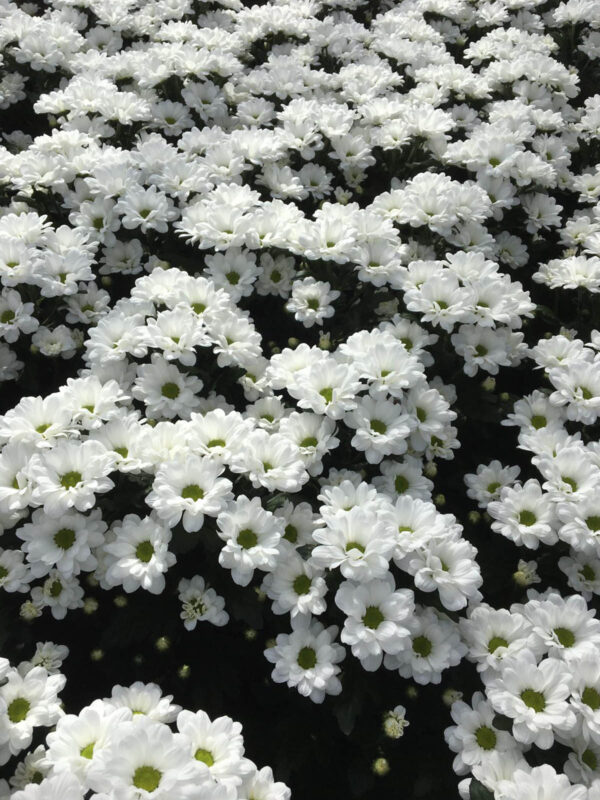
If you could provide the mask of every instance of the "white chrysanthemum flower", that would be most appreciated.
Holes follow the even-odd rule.
[[[245,777],[251,774],[254,768],[252,762],[245,758],[241,724],[226,716],[219,717],[211,721],[207,714],[200,710],[195,713],[183,709],[177,716],[177,728],[195,760],[206,766],[208,773],[213,780],[228,787],[238,788]]]
[[[191,786],[202,787],[208,798],[212,798],[208,776],[201,766],[193,757],[181,736],[174,735],[167,725],[142,716],[125,732],[101,751],[90,767],[87,776],[88,785],[95,791],[119,796],[126,800],[136,800],[140,798],[156,800],[167,800],[182,793],[186,794]]]
[[[264,487],[270,491],[296,492],[309,478],[301,457],[300,448],[292,443],[287,437],[276,433],[271,434],[261,429],[256,429],[245,438],[243,442],[239,441],[237,450],[233,455],[230,467],[233,472],[246,474],[255,488]]]
[[[171,529],[181,521],[186,532],[195,532],[202,528],[205,515],[217,517],[232,498],[231,481],[221,476],[224,470],[223,465],[209,458],[189,454],[182,460],[172,460],[161,465],[157,472],[151,491],[146,498],[146,502]]]
[[[338,676],[341,668],[337,666],[345,657],[345,648],[333,642],[339,629],[335,626],[325,627],[317,621],[311,621],[310,617],[300,615],[291,620],[292,630],[291,634],[278,634],[274,646],[265,650],[265,658],[275,665],[271,678],[277,683],[286,682],[288,686],[317,703],[323,702],[326,694],[336,695],[341,693],[342,687]]]
[[[499,500],[490,502],[487,507],[487,511],[494,520],[491,525],[492,529],[518,544],[536,550],[541,543],[554,544],[557,540],[555,511],[549,497],[543,493],[539,483],[533,478],[521,485],[517,485],[513,488],[506,486],[502,489]]]
[[[474,764],[485,764],[493,752],[501,753],[509,751],[520,752],[518,746],[512,736],[508,732],[497,729],[493,723],[495,713],[489,703],[481,692],[475,692],[472,698],[471,706],[460,700],[453,703],[451,707],[451,715],[455,725],[445,729],[444,734],[445,739],[451,750],[457,754],[454,760],[453,769],[458,774],[466,774]]]
[[[359,659],[364,669],[368,671],[375,671],[381,665],[384,653],[397,653],[406,648],[410,635],[409,629],[403,624],[414,612],[414,597],[412,591],[406,589],[396,590],[393,578],[389,572],[383,580],[373,580],[358,585],[349,581],[342,582],[335,596],[335,603],[347,616],[340,638],[346,644],[350,644],[353,655]]]
[[[48,574],[51,568],[55,568],[68,576],[91,571],[95,568],[97,561],[91,550],[102,544],[107,527],[103,520],[99,509],[94,509],[87,516],[74,511],[68,512],[57,518],[47,517],[43,509],[37,509],[33,514],[30,522],[22,526],[15,531],[16,536],[24,542],[22,548],[30,565],[31,575],[37,578]]]
[[[83,512],[93,507],[95,503],[95,494],[105,492],[113,488],[115,483],[107,476],[114,469],[115,455],[104,448],[99,442],[91,441],[78,442],[60,440],[54,447],[32,457],[27,470],[33,485],[32,499],[36,504],[44,507],[44,512],[53,517],[59,517],[71,508]]]
[[[65,685],[66,679],[62,674],[49,675],[43,667],[35,667],[23,675],[17,669],[8,671],[5,682],[0,688],[0,697],[6,706],[8,739],[6,747],[0,751],[4,764],[11,755],[16,755],[31,744],[34,728],[41,726],[49,727],[55,724],[62,715],[58,694]]]
[[[417,606],[415,615],[406,621],[410,634],[406,648],[396,655],[386,654],[384,658],[384,665],[387,669],[398,670],[401,677],[413,679],[417,684],[424,685],[429,683],[440,684],[443,670],[458,664],[467,651],[466,646],[461,642],[458,626],[444,615],[440,614],[431,608],[424,608]]]
[[[252,800],[253,797],[257,800],[290,800],[291,796],[291,790],[283,782],[275,781],[272,769],[267,766],[259,770],[255,768],[252,773],[244,779],[242,785],[238,790],[238,794],[239,800]]]
[[[34,587],[31,593],[31,599],[34,605],[41,609],[49,607],[54,618],[59,620],[64,618],[68,610],[72,610],[83,606],[83,590],[76,576],[67,576],[55,569],[51,569],[43,585]]]
[[[55,730],[47,736],[48,756],[55,772],[73,774],[83,783],[91,765],[111,740],[119,735],[121,723],[129,721],[133,718],[129,708],[113,708],[101,700],[95,700],[91,705],[83,708],[78,715],[70,714],[64,716],[58,721]]]
[[[320,569],[332,569],[339,568],[345,578],[358,581],[364,581],[382,577],[387,573],[389,562],[395,546],[394,532],[388,521],[375,512],[356,507],[349,510],[345,515],[327,519],[325,527],[315,530],[313,537],[317,544],[310,556],[310,563]]]
[[[501,669],[503,660],[513,656],[530,647],[531,624],[523,614],[505,609],[495,609],[483,603],[469,611],[467,618],[460,618],[459,624],[462,637],[468,648],[467,659],[476,663],[478,671],[484,673]]]
[[[122,585],[124,590],[129,593],[135,591],[140,587],[154,594],[160,594],[165,588],[164,574],[176,561],[176,556],[167,549],[171,538],[171,531],[169,527],[151,516],[142,519],[136,514],[127,514],[121,522],[113,525],[110,532],[115,536],[105,543],[102,549],[105,563],[104,579],[109,587]]]
[[[334,308],[332,304],[340,295],[340,291],[332,290],[329,282],[316,281],[312,276],[293,282],[290,298],[285,305],[286,309],[294,314],[296,321],[301,322],[307,329],[334,315]]]
[[[110,698],[105,698],[102,702],[109,707],[115,709],[127,708],[132,712],[134,721],[138,721],[139,716],[144,716],[156,721],[167,723],[173,722],[181,710],[181,706],[171,703],[173,695],[163,695],[159,685],[152,683],[145,684],[137,680],[127,688],[116,684],[112,689]]]
[[[156,353],[151,355],[151,363],[139,365],[137,369],[137,377],[132,388],[132,393],[135,398],[143,401],[146,406],[146,415],[154,419],[179,417],[183,419],[189,419],[192,412],[200,406],[200,400],[198,394],[203,386],[202,380],[196,376],[183,373],[173,364],[169,363],[163,356]]]
[[[514,657],[503,662],[500,675],[489,682],[486,689],[488,698],[495,710],[513,720],[513,735],[517,742],[524,744],[535,744],[542,749],[548,750],[554,742],[555,734],[565,734],[573,730],[576,724],[576,718],[567,701],[570,694],[571,672],[562,660],[551,658],[543,660],[540,664],[536,664],[535,656],[529,651],[525,650]]]
[[[265,576],[261,588],[273,602],[272,609],[275,614],[284,614],[289,612],[292,618],[300,614],[317,616],[325,611],[326,605],[325,596],[327,592],[327,587],[322,571],[318,570],[309,563],[303,560],[290,544],[286,549],[280,549],[282,556],[273,570]]]
[[[217,532],[220,538],[226,542],[219,555],[219,562],[223,567],[231,569],[233,580],[238,584],[244,586],[250,582],[256,568],[269,572],[276,566],[280,542],[284,527],[282,521],[262,507],[260,498],[256,497],[250,499],[242,494],[231,502],[225,511],[220,513],[217,520]]]
[[[213,588],[207,586],[205,580],[198,574],[189,579],[182,578],[178,585],[179,599],[182,604],[182,609],[180,616],[184,623],[185,630],[194,630],[198,621],[207,621],[218,627],[226,625],[229,620],[229,614],[224,610],[225,604],[224,598],[217,594]]]
[[[414,427],[411,417],[404,411],[404,407],[389,400],[381,399],[376,400],[368,395],[360,400],[356,408],[344,416],[344,422],[356,431],[351,441],[352,446],[357,450],[365,453],[365,457],[369,463],[375,464],[380,462],[384,456],[395,455],[400,455],[406,452],[408,436]]]
[[[515,770],[510,778],[502,780],[497,784],[496,791],[503,800],[529,800],[533,796],[542,800],[585,800],[588,795],[586,786],[580,784],[572,785],[566,775],[557,773],[553,767],[548,764],[544,764],[527,771],[520,768]]]
[[[19,442],[33,444],[38,448],[51,446],[55,438],[67,436],[73,432],[72,417],[71,411],[65,405],[58,392],[44,397],[25,397],[4,415],[0,419],[0,438],[6,442],[10,440],[13,444]]]
[[[496,459],[486,465],[482,464],[478,465],[476,472],[465,474],[464,481],[467,487],[467,496],[477,501],[479,507],[485,509],[491,501],[499,499],[501,491],[504,486],[510,486],[518,477],[520,470],[519,466],[505,467]]]
[[[538,652],[548,653],[551,657],[565,660],[570,664],[589,651],[596,651],[600,646],[600,622],[595,617],[595,611],[588,608],[585,599],[575,594],[565,598],[556,593],[551,593],[542,600],[532,599],[523,606],[523,613],[532,626],[530,641],[531,648]]]

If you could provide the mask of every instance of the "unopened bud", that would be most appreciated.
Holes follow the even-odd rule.
[[[165,652],[171,648],[171,642],[169,638],[165,636],[160,636],[155,642],[155,649],[160,652]]]
[[[93,649],[90,653],[90,659],[95,662],[97,662],[103,659],[104,657],[104,651],[99,648],[95,648],[97,649]]]
[[[374,760],[372,764],[372,770],[375,775],[382,777],[388,774],[390,770],[390,766],[388,761],[385,757],[381,757]]]

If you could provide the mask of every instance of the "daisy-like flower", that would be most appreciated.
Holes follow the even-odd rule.
[[[519,749],[513,737],[506,731],[499,730],[494,726],[493,721],[495,714],[491,706],[481,692],[475,692],[472,698],[471,706],[460,700],[453,703],[451,707],[451,715],[455,725],[445,729],[444,734],[445,739],[451,750],[457,754],[454,760],[453,769],[458,774],[466,774],[474,764],[485,764],[491,753],[511,751],[518,753]]]
[[[532,797],[536,797],[536,800],[586,800],[588,793],[586,786],[581,784],[572,785],[566,775],[557,773],[553,767],[548,764],[543,764],[528,771],[521,768],[515,769],[509,778],[499,781],[496,788],[498,796],[506,800],[528,800]]]
[[[183,621],[186,630],[194,630],[198,621],[207,621],[216,626],[225,626],[229,620],[229,614],[224,610],[225,604],[224,598],[218,595],[213,588],[208,587],[201,575],[196,575],[189,579],[182,578],[178,585],[179,599],[182,604],[182,609],[180,616]]]
[[[196,532],[202,528],[205,514],[216,518],[232,498],[231,481],[221,476],[224,470],[223,465],[207,457],[202,457],[190,454],[186,458],[168,461],[158,469],[151,491],[146,498],[146,502],[169,528],[175,527],[181,519],[184,529],[188,532]]]
[[[261,588],[273,602],[272,609],[275,614],[284,614],[289,612],[292,618],[300,614],[308,615],[312,614],[316,616],[324,612],[326,605],[325,596],[327,592],[327,586],[322,571],[318,570],[302,559],[300,555],[294,551],[293,546],[288,545],[285,557],[279,560],[274,570],[266,575]]]
[[[134,397],[143,401],[146,406],[146,415],[152,418],[162,418],[171,419],[176,416],[188,420],[193,410],[199,407],[200,401],[198,394],[203,386],[202,380],[196,376],[183,373],[173,364],[169,363],[163,356],[156,353],[151,356],[151,363],[138,366],[137,371],[137,377],[132,388],[132,393]]]
[[[529,651],[523,651],[513,658],[504,660],[500,675],[489,682],[487,689],[487,695],[494,709],[513,720],[513,735],[517,742],[524,744],[535,744],[542,749],[548,749],[553,745],[556,733],[564,734],[573,730],[576,724],[576,718],[567,701],[570,694],[571,671],[562,660],[553,658],[545,659],[538,666],[534,655]]]
[[[458,620],[463,641],[468,645],[467,659],[476,663],[478,672],[496,671],[502,668],[502,661],[517,654],[521,651],[530,647],[531,624],[523,614],[505,609],[495,609],[483,603],[470,610],[468,617]]]
[[[494,520],[491,525],[492,529],[519,545],[523,545],[531,549],[537,549],[540,543],[549,544],[555,543],[558,537],[555,528],[555,513],[552,503],[543,493],[539,483],[534,479],[530,479],[522,485],[518,485],[513,488],[506,486],[502,489],[499,500],[490,502],[487,507],[487,511]]]
[[[91,509],[95,503],[95,494],[105,492],[113,488],[114,483],[108,476],[115,466],[115,454],[108,451],[98,442],[92,441],[81,442],[60,440],[53,448],[32,457],[28,467],[28,473],[33,486],[32,500],[37,504],[44,507],[44,512],[52,517],[59,517],[72,508],[82,512]]]
[[[226,543],[219,555],[219,562],[223,567],[231,569],[233,579],[238,585],[245,586],[251,581],[256,567],[268,572],[275,568],[279,551],[279,545],[284,527],[281,520],[263,508],[259,497],[249,498],[242,494],[231,502],[225,511],[219,514],[217,521],[217,534]]]
[[[134,514],[127,514],[120,523],[115,523],[110,530],[114,538],[106,542],[103,548],[105,567],[104,579],[109,587],[122,585],[124,590],[129,593],[134,591],[140,587],[154,594],[160,594],[165,588],[164,574],[176,561],[176,556],[167,550],[171,537],[171,529],[151,516],[142,519]]]
[[[440,684],[443,670],[458,664],[467,651],[466,646],[461,642],[458,626],[444,615],[437,612],[432,608],[424,608],[417,606],[415,615],[405,622],[410,631],[410,636],[404,649],[397,654],[385,654],[384,665],[387,669],[398,670],[401,677],[413,679],[417,684],[424,685],[429,683]]]
[[[76,576],[66,576],[53,568],[49,573],[43,585],[34,587],[31,593],[31,602],[40,610],[49,607],[53,618],[59,620],[64,619],[68,610],[72,610],[83,606],[83,590]]]
[[[317,544],[310,556],[310,563],[321,569],[333,569],[338,567],[345,578],[358,581],[367,581],[373,578],[381,578],[387,573],[389,562],[395,547],[394,531],[388,521],[373,511],[357,507],[349,510],[346,514],[327,519],[325,527],[315,530],[313,537]]]
[[[241,786],[238,790],[238,797],[242,800],[250,800],[255,797],[258,800],[290,800],[291,796],[291,790],[283,782],[275,781],[272,769],[267,766],[259,770],[255,768],[250,775],[245,778]]]
[[[164,193],[159,191],[155,185],[145,188],[139,185],[131,185],[117,203],[114,210],[121,215],[121,224],[127,229],[133,229],[140,228],[141,232],[145,233],[150,229],[155,230],[160,233],[166,233],[168,229],[168,223],[178,217],[179,213],[174,207],[172,200]]]
[[[23,675],[30,669],[36,666],[41,666],[45,668],[49,674],[58,674],[61,669],[63,661],[67,658],[69,651],[68,647],[61,645],[57,645],[49,641],[47,642],[37,642],[36,649],[30,661],[24,661],[19,664],[19,669]]]
[[[402,407],[390,400],[380,399],[376,400],[368,396],[361,399],[356,409],[344,416],[344,422],[357,431],[350,442],[354,448],[365,453],[365,457],[369,463],[379,463],[385,455],[400,455],[406,452],[408,436],[413,428],[414,424],[408,414],[404,412]]]
[[[56,772],[61,773],[73,774],[83,783],[92,764],[111,740],[118,735],[121,723],[130,721],[132,717],[130,709],[123,707],[115,709],[101,700],[95,700],[91,705],[83,708],[78,715],[68,714],[60,718],[54,731],[48,734],[47,741],[49,758]]]
[[[228,787],[238,788],[245,777],[249,776],[254,770],[252,762],[245,758],[241,724],[226,716],[219,717],[212,721],[205,712],[200,710],[195,713],[183,709],[177,716],[177,728],[195,760],[205,765],[208,773],[213,780]]]
[[[44,397],[25,397],[16,405],[0,418],[0,438],[5,441],[29,443],[33,444],[38,448],[51,446],[56,437],[64,437],[72,432],[72,413],[66,406],[58,392]]]
[[[50,675],[43,667],[34,667],[23,676],[18,670],[10,670],[6,676],[6,681],[0,688],[0,700],[4,701],[7,717],[7,744],[0,748],[0,758],[4,764],[11,755],[15,755],[31,744],[34,728],[41,726],[49,727],[55,724],[62,715],[58,694],[67,682],[63,674]]]
[[[87,516],[72,510],[56,518],[48,517],[42,509],[38,509],[33,512],[31,521],[16,530],[16,536],[24,542],[22,548],[29,562],[32,576],[37,578],[48,574],[53,567],[68,576],[91,571],[95,568],[97,561],[91,550],[102,544],[107,526],[102,519],[100,509],[94,509]]]
[[[11,343],[16,342],[21,333],[29,334],[36,330],[39,325],[39,322],[32,314],[34,307],[33,303],[23,303],[20,295],[18,291],[11,289],[3,289],[0,298],[0,335],[6,342]]]
[[[173,722],[181,710],[180,706],[172,703],[173,695],[163,695],[159,685],[152,683],[145,684],[137,680],[127,688],[116,684],[112,689],[110,698],[103,699],[104,704],[113,709],[127,708],[132,712],[134,721],[139,717],[147,717],[155,721],[167,723]]]
[[[263,486],[270,491],[296,492],[309,478],[300,454],[300,449],[284,436],[276,433],[270,434],[261,429],[257,429],[247,436],[243,442],[239,439],[238,448],[232,458],[230,466],[232,471],[238,473],[246,473],[255,488]]]
[[[341,670],[338,665],[345,657],[345,648],[333,642],[338,632],[337,625],[326,628],[320,623],[304,615],[292,618],[292,633],[278,635],[274,646],[265,650],[265,658],[275,665],[271,678],[277,683],[286,683],[290,687],[317,703],[323,702],[326,694],[336,695],[341,693],[342,687],[338,676]]]
[[[200,786],[205,789],[207,797],[211,798],[209,779],[205,769],[194,759],[182,738],[175,736],[167,725],[142,716],[125,732],[101,751],[90,767],[87,776],[88,785],[96,792],[106,792],[109,796],[115,794],[125,800],[136,800],[140,798],[156,800],[167,800],[180,794],[188,797],[190,785],[195,784],[197,788],[196,798],[200,796]]]
[[[199,346],[209,346],[209,340],[203,326],[192,309],[186,305],[182,304],[173,308],[160,312],[155,319],[151,317],[146,322],[146,326],[140,333],[139,341],[148,347],[160,349],[164,358],[169,361],[177,360],[186,367],[193,367],[197,359],[195,348]]]
[[[551,593],[542,600],[531,599],[523,608],[523,613],[531,625],[530,645],[535,651],[547,653],[554,658],[562,659],[571,664],[588,651],[596,651],[600,646],[600,621],[596,620],[594,609],[588,609],[585,599],[575,594],[565,598],[556,593]]]
[[[364,669],[368,671],[375,671],[381,665],[384,653],[397,653],[404,649],[410,636],[410,630],[403,624],[414,612],[414,597],[411,590],[396,590],[393,576],[389,573],[381,580],[373,580],[358,585],[349,581],[342,582],[335,596],[335,603],[347,616],[340,638],[343,643],[351,645],[353,655],[359,659]]]
[[[503,487],[511,485],[518,477],[520,470],[519,466],[504,467],[499,460],[494,460],[487,465],[481,464],[477,467],[476,473],[465,474],[464,481],[467,487],[467,496],[477,501],[479,507],[485,509],[491,501],[497,500]]]
[[[327,282],[317,281],[311,277],[293,281],[290,297],[284,307],[294,315],[296,320],[301,323],[307,328],[313,327],[317,323],[321,324],[323,320],[334,316],[334,308],[332,304],[340,295],[339,291],[331,289],[331,285]]]

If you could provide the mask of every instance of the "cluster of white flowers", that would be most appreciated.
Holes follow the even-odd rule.
[[[534,784],[541,800],[600,799],[599,673],[600,626],[586,604],[600,594],[600,452],[594,427],[600,419],[600,334],[588,308],[567,328],[532,343],[525,335],[541,318],[559,322],[559,289],[577,289],[578,308],[600,289],[600,97],[590,83],[600,51],[600,13],[596,0],[470,2],[466,0],[274,0],[254,6],[237,0],[51,0],[43,5],[0,0],[0,116],[17,120],[0,143],[0,380],[7,389],[0,418],[0,590],[28,595],[20,614],[30,621],[48,611],[56,620],[85,605],[85,588],[178,596],[186,630],[203,620],[222,627],[234,611],[206,578],[211,555],[239,587],[252,586],[274,615],[289,615],[289,626],[264,649],[274,678],[317,703],[342,691],[342,663],[349,651],[367,673],[384,668],[418,684],[441,684],[443,672],[466,658],[476,664],[486,692],[454,704],[448,740],[459,774],[470,772],[502,800],[522,800]],[[283,800],[289,791],[244,758],[239,725],[178,709],[154,687],[133,687],[66,717],[56,700],[62,677],[41,666],[0,664],[0,760],[29,746],[33,725],[57,725],[44,749],[22,768],[17,800],[83,796],[90,789],[98,800],[172,797]],[[459,446],[457,385],[535,364],[540,387],[517,399],[504,424],[518,427],[518,442],[538,474],[493,459],[465,476],[467,491],[496,532],[529,551],[567,545],[558,565],[576,596],[549,589],[507,609],[488,606],[475,548],[434,487],[438,461],[452,461]],[[556,741],[573,749],[563,772],[526,765],[529,746],[548,750]],[[38,117],[37,134],[18,128],[25,100]],[[535,562],[520,561],[521,583],[537,581]],[[40,772],[44,782],[24,788],[23,775]]]
[[[445,730],[446,741],[455,754],[454,769],[460,775],[470,773],[499,799],[514,800],[531,796],[531,787],[537,784],[536,796],[544,798],[595,798],[600,787],[600,667],[598,657],[600,645],[600,622],[581,595],[562,596],[551,588],[540,594],[530,588],[526,604],[514,604],[508,609],[496,609],[482,603],[460,622],[462,636],[469,648],[468,658],[476,664],[484,685],[485,693],[475,692],[470,705],[460,699],[453,703],[451,711],[455,725]],[[531,767],[526,756],[532,745],[543,751],[549,751],[556,742],[569,749],[561,774],[552,767]],[[469,798],[470,778],[458,785],[463,798]]]
[[[259,768],[245,756],[241,724],[226,716],[211,720],[203,710],[193,712],[173,703],[171,695],[164,695],[156,684],[135,683],[128,687],[114,686],[110,698],[94,700],[77,714],[66,714],[57,696],[67,681],[60,669],[68,648],[47,642],[38,644],[33,660],[12,668],[6,659],[0,658],[0,763],[5,764],[12,755],[21,756],[8,783],[0,780],[0,799],[5,800],[111,800],[171,800],[175,796],[192,800],[290,800],[290,790],[284,783],[275,781],[270,767]],[[34,729],[41,726],[52,728],[44,743],[25,753],[31,743]]]

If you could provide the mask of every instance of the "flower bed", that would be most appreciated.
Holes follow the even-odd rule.
[[[62,0],[40,3],[0,3],[0,122],[4,132],[0,155],[0,589],[0,761],[6,774],[0,798],[146,799],[285,800],[289,797],[460,797],[484,800],[580,800],[600,799],[600,499],[600,204],[600,94],[600,9],[594,0],[468,2],[464,0],[293,0],[253,4],[232,0]]]

